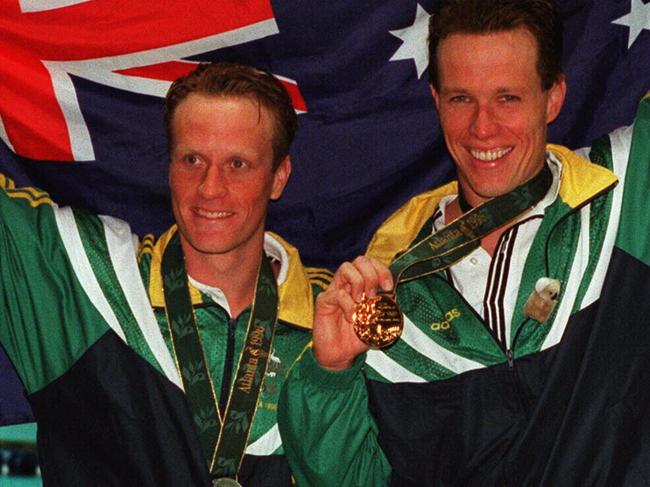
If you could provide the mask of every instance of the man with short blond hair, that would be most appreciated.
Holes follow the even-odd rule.
[[[11,181],[0,177],[0,339],[24,383],[38,426],[38,451],[44,485],[125,486],[291,486],[292,481],[276,422],[278,395],[288,369],[310,339],[314,297],[330,280],[329,272],[304,267],[295,248],[264,228],[268,204],[282,195],[292,169],[288,151],[297,126],[291,99],[281,83],[266,71],[235,63],[202,64],[172,85],[165,101],[165,123],[169,136],[171,200],[176,224],[160,237],[146,236],[138,245],[125,222],[56,206],[46,194],[32,188],[14,188]]]

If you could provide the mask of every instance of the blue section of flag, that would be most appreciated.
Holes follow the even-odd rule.
[[[451,179],[454,170],[445,148],[425,75],[418,79],[414,59],[390,60],[403,42],[391,33],[413,25],[418,3],[410,0],[303,2],[276,0],[272,4],[279,33],[231,47],[206,52],[188,59],[193,61],[234,60],[262,66],[281,76],[294,80],[307,105],[307,112],[299,116],[300,130],[292,150],[293,172],[283,199],[270,207],[269,226],[300,248],[305,263],[333,268],[363,252],[368,240],[380,222],[411,196]],[[30,160],[13,153],[7,144],[0,142],[0,170],[22,185],[33,185],[49,190],[54,200],[129,220],[137,233],[161,232],[172,222],[167,185],[167,158],[159,97],[130,92],[78,77],[72,77],[76,95],[92,140],[96,161],[87,162],[47,162]],[[612,23],[630,13],[632,1],[565,0],[557,2],[565,20],[565,66],[569,94],[562,114],[549,130],[549,140],[576,148],[584,146],[600,135],[631,122],[638,101],[650,88],[650,19],[629,47],[630,27]],[[18,398],[21,392],[4,380],[13,371],[0,361],[0,397]],[[24,419],[25,405],[0,409],[0,423]],[[419,4],[430,13],[438,2],[423,0]]]

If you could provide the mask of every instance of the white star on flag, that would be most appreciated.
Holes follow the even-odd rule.
[[[430,14],[425,11],[424,8],[417,4],[416,18],[412,25],[403,29],[388,32],[403,41],[403,43],[390,59],[390,61],[414,59],[418,76],[420,78],[428,66],[428,51],[427,47],[428,25]]]
[[[615,20],[612,23],[629,27],[628,50],[640,34],[642,30],[646,29],[650,30],[650,4],[644,4],[642,0],[631,0],[631,9],[630,13]]]

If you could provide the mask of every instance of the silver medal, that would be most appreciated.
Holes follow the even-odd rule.
[[[213,487],[242,487],[241,484],[234,479],[225,477],[221,478],[217,478],[212,480],[212,483]]]

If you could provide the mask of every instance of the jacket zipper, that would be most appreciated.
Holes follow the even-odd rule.
[[[459,298],[466,303],[467,308],[471,310],[483,325],[498,346],[502,351],[507,361],[508,368],[510,372],[515,392],[523,412],[528,418],[530,406],[523,393],[523,387],[516,368],[516,360],[514,354],[516,343],[521,331],[529,320],[528,318],[519,326],[511,344],[509,348],[500,341],[492,329],[487,326],[482,316],[478,315],[474,309],[467,301],[462,294],[457,291],[451,282],[451,278],[447,273],[447,269],[445,269],[446,279],[439,273],[432,275],[440,279],[455,290]],[[549,243],[553,234],[562,222],[572,214],[578,211],[584,206],[589,204],[597,198],[610,191],[618,183],[613,183],[583,202],[577,207],[572,209],[560,218],[549,232],[549,235],[545,244],[545,267],[548,275],[549,265]]]
[[[486,324],[482,318],[481,320],[485,327],[491,334],[497,343],[504,352],[511,375],[514,388],[523,412],[528,418],[531,406],[530,402],[527,400],[523,391],[523,385],[517,372],[514,351],[516,348],[516,344],[521,332],[531,318],[527,318],[524,322],[520,324],[509,348],[500,342],[496,336]],[[549,244],[553,234],[562,222],[570,216],[578,211],[584,206],[589,204],[600,196],[610,191],[617,184],[612,184],[583,202],[577,207],[572,209],[556,221],[550,231],[545,244],[545,268],[547,276],[550,270],[549,261]],[[502,234],[499,239],[497,249],[501,244]],[[526,219],[516,225],[522,224]]]
[[[524,321],[517,330],[510,347],[507,347],[497,336],[494,330],[487,326],[484,318],[480,316],[461,294],[457,292],[458,296],[466,303],[468,308],[473,311],[475,315],[483,325],[484,329],[490,334],[494,341],[505,356],[516,396],[524,415],[528,418],[530,406],[523,393],[523,387],[516,370],[514,353],[516,342],[522,329],[528,320]],[[500,248],[504,234],[502,234],[497,244],[496,249]],[[512,227],[520,225],[530,219],[526,219],[517,223]],[[450,280],[446,283],[450,286]],[[452,279],[449,275],[448,279]]]
[[[516,360],[514,354],[516,343],[522,330],[530,320],[528,317],[518,328],[512,342],[511,347],[505,350],[508,365],[516,395],[526,418],[530,418],[530,410],[532,406],[524,394],[522,382],[518,374],[516,366]]]
[[[514,387],[525,415],[529,417],[530,408],[532,406],[523,393],[523,385],[517,372],[514,351],[516,348],[516,344],[521,332],[531,318],[527,318],[524,322],[520,324],[509,348],[505,349],[508,366],[511,373]],[[545,245],[545,265],[546,275],[550,274],[549,253],[549,245],[554,233],[563,221],[586,205],[590,203],[600,196],[610,191],[617,184],[612,184],[583,202],[578,206],[567,213],[557,220],[549,232]]]
[[[497,337],[494,331],[486,325],[484,320],[458,291],[456,291],[458,297],[466,303],[468,309],[472,311],[477,318],[483,325],[484,329],[489,333],[497,346],[502,352],[506,358],[508,367],[518,401],[523,412],[528,418],[529,405],[523,394],[522,385],[516,370],[516,361],[514,355],[515,345],[521,331],[525,325],[527,320],[518,328],[518,332],[516,333],[510,348],[506,347]],[[451,283],[437,274],[434,276],[442,280],[448,285]]]
[[[521,332],[531,318],[527,318],[518,328],[510,348],[506,350],[506,355],[509,367],[511,371],[515,388],[523,409],[528,418],[531,405],[523,393],[522,384],[517,373],[515,362],[514,352],[517,340]],[[550,274],[549,253],[549,247],[553,234],[566,219],[577,212],[583,207],[589,204],[602,195],[607,193],[617,184],[612,184],[583,202],[578,206],[572,209],[560,218],[553,226],[549,232],[545,245],[545,267],[546,275]]]

